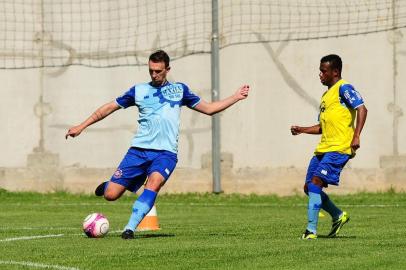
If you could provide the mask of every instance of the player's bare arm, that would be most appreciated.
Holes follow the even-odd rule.
[[[243,85],[232,95],[222,100],[213,102],[207,102],[203,100],[197,105],[193,108],[196,110],[200,112],[208,115],[212,115],[222,111],[226,109],[234,104],[239,101],[247,98],[249,93],[250,88],[249,85]]]
[[[367,111],[368,111],[364,104],[362,105],[356,109],[357,113],[356,122],[356,126],[354,132],[353,138],[351,143],[351,147],[354,151],[360,148],[360,135],[364,125],[366,121],[367,115]]]
[[[303,133],[308,134],[321,134],[322,132],[321,128],[319,124],[316,125],[308,127],[295,126],[291,126],[291,134],[294,135],[298,135]]]
[[[71,137],[75,137],[79,135],[85,128],[103,119],[115,111],[121,108],[115,101],[112,101],[100,107],[93,113],[92,113],[90,117],[80,124],[76,126],[71,127],[68,131],[65,136],[66,140],[69,136]]]

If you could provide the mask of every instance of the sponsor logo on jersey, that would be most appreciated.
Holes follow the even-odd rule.
[[[162,88],[161,91],[162,94],[165,99],[173,101],[179,101],[182,99],[183,95],[183,88],[180,86],[182,85],[172,84],[174,85],[169,85]]]
[[[154,96],[158,96],[160,99],[160,103],[170,103],[170,106],[173,107],[176,105],[180,106],[182,98],[183,98],[183,87],[179,84],[171,84],[166,86],[165,86],[158,90],[154,95]]]

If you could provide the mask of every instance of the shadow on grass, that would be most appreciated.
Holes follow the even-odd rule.
[[[354,236],[343,236],[329,237],[326,235],[319,235],[316,237],[320,238],[333,239],[355,239],[358,237]]]
[[[156,233],[154,234],[135,234],[135,239],[142,238],[160,238],[171,237],[175,237],[175,234]]]

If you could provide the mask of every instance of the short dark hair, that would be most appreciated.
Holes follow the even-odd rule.
[[[323,57],[322,57],[320,61],[321,63],[328,62],[330,63],[330,67],[333,69],[338,69],[341,74],[342,68],[342,62],[341,58],[337,55],[333,54],[331,54]]]
[[[156,51],[150,55],[149,60],[150,61],[155,62],[153,63],[163,62],[165,63],[165,67],[168,67],[170,62],[170,59],[168,55],[165,51],[161,50],[157,50],[159,51]]]

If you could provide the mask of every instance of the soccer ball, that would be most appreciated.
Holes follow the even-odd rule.
[[[109,227],[109,222],[105,216],[99,213],[94,213],[90,214],[84,219],[83,224],[83,230],[86,235],[91,238],[98,238],[102,237],[108,233]]]

